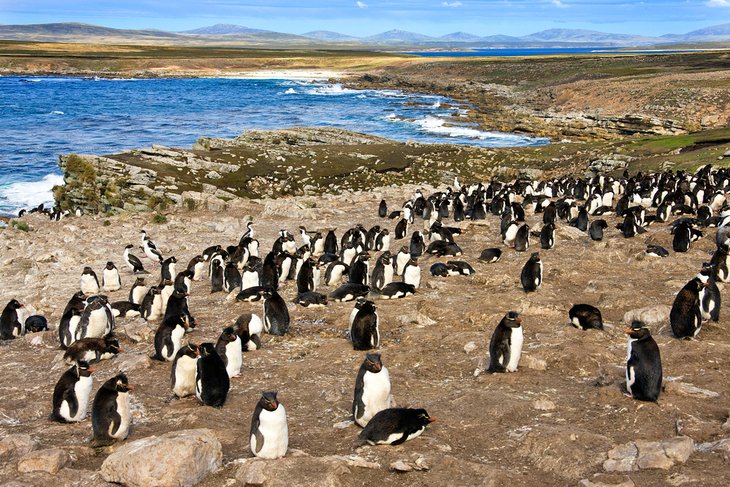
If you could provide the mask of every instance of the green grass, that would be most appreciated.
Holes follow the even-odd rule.
[[[159,214],[155,214],[152,220],[153,223],[158,224],[164,224],[168,222],[168,220],[166,216],[158,213]]]

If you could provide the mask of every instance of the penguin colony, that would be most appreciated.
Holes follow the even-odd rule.
[[[555,233],[557,225],[569,225],[587,233],[592,241],[601,241],[610,227],[602,216],[612,214],[623,220],[615,228],[627,239],[645,232],[647,225],[669,223],[675,253],[685,252],[711,228],[716,227],[716,250],[710,261],[678,292],[670,314],[671,329],[678,339],[697,337],[704,322],[719,319],[721,299],[717,282],[729,281],[730,217],[724,191],[730,183],[730,172],[705,166],[694,174],[670,172],[581,179],[567,178],[539,181],[519,179],[509,184],[497,182],[460,185],[426,196],[420,191],[390,213],[386,201],[379,202],[378,217],[397,221],[393,233],[380,224],[369,229],[357,224],[337,237],[334,229],[311,232],[299,227],[300,244],[289,231],[281,229],[270,251],[263,256],[251,222],[236,245],[203,248],[180,272],[174,255],[166,258],[143,229],[138,246],[130,244],[118,249],[127,268],[123,275],[110,260],[103,269],[101,282],[91,267],[83,267],[78,289],[69,300],[57,329],[60,347],[70,368],[62,374],[53,392],[50,418],[63,423],[84,421],[91,405],[91,426],[96,446],[126,439],[133,429],[129,395],[133,387],[123,370],[99,387],[92,401],[94,367],[90,366],[124,352],[114,334],[115,320],[139,316],[157,325],[151,357],[170,364],[170,388],[175,397],[195,396],[205,406],[224,407],[232,382],[240,376],[245,353],[261,350],[263,333],[282,337],[290,332],[291,316],[280,290],[291,285],[298,291],[293,302],[304,307],[332,306],[334,301],[346,311],[350,305],[348,338],[354,350],[367,352],[355,378],[352,412],[353,421],[363,428],[358,437],[369,444],[400,444],[420,435],[433,420],[424,408],[393,408],[390,374],[377,350],[382,342],[376,300],[408,298],[421,288],[421,258],[448,258],[428,268],[434,278],[475,275],[457,241],[463,229],[443,224],[448,217],[456,223],[497,218],[504,248],[485,248],[477,259],[497,266],[505,251],[523,252],[527,258],[518,280],[525,293],[539,292],[545,273],[541,252],[526,253],[537,245],[546,252],[560,244]],[[639,401],[657,401],[661,392],[662,370],[660,351],[647,326],[637,320],[627,327],[626,393]],[[245,312],[233,323],[221,327],[217,342],[194,343],[186,338],[198,325],[187,304],[194,281],[201,292],[235,292],[239,302],[260,303],[261,315]],[[254,405],[250,431],[251,453],[262,458],[282,458],[288,449],[287,414],[275,391],[265,391]],[[524,343],[523,320],[518,311],[507,311],[490,337],[487,373],[517,372]],[[0,316],[0,337],[5,340],[48,329],[43,316],[21,318],[23,305],[13,298]],[[590,304],[578,303],[565,312],[572,325],[583,330],[604,330],[600,309]],[[129,279],[134,279],[126,300],[111,301],[103,292],[118,292]],[[543,227],[533,232],[525,222],[525,215],[542,213]],[[660,246],[648,245],[646,256],[661,259],[670,254]],[[391,251],[391,243],[409,238],[409,242]],[[417,217],[423,224],[423,230],[413,230]],[[332,289],[328,294],[317,291],[324,285]],[[158,284],[150,276],[158,270]],[[139,248],[142,259],[131,252]]]

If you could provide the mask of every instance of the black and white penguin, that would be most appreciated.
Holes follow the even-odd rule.
[[[332,261],[327,266],[325,273],[325,284],[328,286],[336,286],[342,281],[343,275],[349,275],[349,266],[343,262],[339,260]]]
[[[397,253],[395,257],[394,268],[394,272],[396,276],[401,276],[404,268],[408,262],[411,258],[409,251],[405,246],[402,246],[398,253]]]
[[[147,257],[154,262],[161,265],[164,259],[161,253],[154,242],[149,238],[144,230],[141,231],[142,247],[144,252]]]
[[[437,256],[459,256],[463,254],[462,249],[455,243],[451,242],[447,240],[438,240],[431,243],[426,250],[426,253],[431,254]]]
[[[122,287],[121,278],[117,268],[116,267],[113,262],[110,261],[106,263],[105,268],[102,273],[102,290],[106,292],[118,291]]]
[[[70,346],[76,339],[76,330],[81,319],[82,311],[73,307],[71,307],[66,310],[61,319],[58,330],[60,346],[64,349]]]
[[[310,258],[303,262],[296,280],[298,293],[303,293],[316,291],[319,280],[319,269],[318,264],[314,259]],[[315,280],[315,268],[317,276]]]
[[[154,321],[162,317],[164,311],[163,306],[163,301],[161,293],[164,286],[158,285],[150,288],[143,299],[141,305],[141,316],[148,321]]]
[[[98,338],[107,335],[113,331],[114,327],[114,320],[113,313],[106,297],[99,296],[87,305],[83,312],[75,333],[75,339],[79,340],[83,338]]]
[[[237,267],[232,261],[226,264],[223,275],[223,290],[228,293],[229,293],[240,288],[242,284],[242,280],[241,275]]]
[[[359,297],[368,295],[370,288],[367,286],[360,284],[348,282],[339,287],[329,294],[329,299],[336,302],[343,302],[352,301]]]
[[[129,393],[132,389],[128,382],[127,374],[121,373],[106,381],[97,392],[92,405],[92,426],[94,439],[93,446],[103,446],[108,445],[118,440],[123,440],[127,438],[132,420],[130,406]]]
[[[715,322],[719,321],[719,317],[721,306],[721,298],[720,291],[714,277],[714,271],[711,265],[705,264],[700,272],[695,276],[705,285],[700,292],[700,299],[701,315],[704,320],[711,320]],[[26,327],[27,329],[27,320]]]
[[[527,224],[523,224],[518,229],[514,239],[514,245],[515,251],[519,252],[523,252],[529,250],[529,240],[530,228]]]
[[[338,254],[339,250],[337,239],[335,232],[336,229],[330,229],[327,234],[324,241],[324,253],[329,254]]]
[[[503,318],[497,326],[491,337],[489,348],[490,358],[490,363],[487,371],[492,373],[499,372],[516,372],[517,370],[522,351],[523,341],[523,336],[522,319],[516,311],[510,311]]]
[[[130,290],[128,300],[129,301],[136,304],[141,304],[145,296],[149,290],[145,283],[145,278],[141,277],[138,277]]]
[[[222,249],[221,245],[214,245],[205,249],[202,254],[204,261],[206,262],[210,261],[215,254],[219,253]]]
[[[367,286],[369,285],[369,258],[370,256],[368,252],[360,252],[351,263],[348,279],[349,283],[355,283]]]
[[[195,394],[197,367],[197,361],[200,355],[197,345],[189,343],[178,351],[172,364],[171,373],[171,388],[174,394],[179,398],[185,397]]]
[[[287,306],[285,301],[277,291],[269,289],[263,294],[264,298],[264,330],[268,333],[273,335],[282,336],[288,332],[290,323],[290,318]]]
[[[263,287],[271,288],[275,290],[278,289],[279,281],[279,274],[278,267],[276,262],[277,258],[277,254],[273,252],[269,252],[264,259],[260,275],[260,285]]]
[[[213,259],[211,263],[211,293],[219,292],[223,291],[224,281],[224,269],[219,260]]]
[[[81,292],[87,295],[94,295],[100,293],[100,288],[97,276],[91,267],[86,266],[88,267],[84,267],[80,280],[80,288]]]
[[[48,330],[48,321],[44,316],[40,315],[32,315],[25,319],[24,326],[25,333],[36,333],[46,331]]]
[[[380,218],[384,218],[387,217],[387,204],[385,200],[384,199],[380,201],[378,210],[378,214]]]
[[[240,338],[236,330],[232,327],[226,327],[222,332],[216,343],[215,348],[225,365],[228,374],[230,378],[239,376],[243,360],[242,351],[242,346]]]
[[[699,278],[694,278],[687,283],[679,292],[676,297],[670,312],[670,324],[676,338],[686,338],[695,337],[700,331],[702,324],[702,319],[700,301],[700,293],[706,285]]]
[[[86,419],[93,382],[92,374],[95,370],[90,367],[88,363],[84,361],[80,361],[73,365],[66,371],[62,375],[55,386],[53,394],[51,419],[62,423],[71,422],[78,422]]]
[[[584,232],[588,229],[589,219],[587,210],[585,206],[580,206],[578,210],[578,214],[575,219],[571,220],[570,225],[575,227]]]
[[[236,300],[238,301],[253,302],[260,301],[265,298],[265,293],[272,289],[268,287],[256,286],[244,289],[236,296]]]
[[[145,270],[141,261],[137,256],[131,254],[131,250],[134,246],[131,244],[127,244],[125,248],[123,255],[123,259],[125,263],[133,273],[138,274],[146,274],[149,273]]]
[[[525,292],[533,292],[539,289],[541,285],[543,276],[543,265],[538,252],[534,252],[524,266],[521,272],[521,283]]]
[[[396,225],[394,235],[394,239],[399,240],[404,238],[407,236],[408,228],[408,219],[402,218]]]
[[[91,364],[104,360],[110,359],[119,353],[123,351],[118,340],[114,337],[109,335],[101,338],[86,338],[76,341],[70,345],[64,354],[63,359],[69,364],[82,361]]]
[[[177,261],[175,256],[171,256],[161,262],[161,280],[173,280],[177,273],[176,270],[176,265]]]
[[[594,241],[601,241],[603,238],[603,231],[608,227],[608,223],[602,219],[592,221],[589,227],[589,232],[590,238]]]
[[[154,359],[162,361],[172,361],[182,346],[182,340],[189,327],[189,320],[187,316],[179,315],[166,317],[159,325],[154,338],[154,346],[155,350]]]
[[[657,401],[661,391],[662,381],[662,368],[660,352],[657,344],[651,335],[650,330],[640,322],[634,321],[626,331],[628,337],[626,371],[626,383],[627,389],[634,399],[653,402]]]
[[[547,250],[554,248],[555,242],[556,229],[554,224],[551,223],[543,225],[543,226],[540,232],[540,240],[541,248]]]
[[[193,272],[192,279],[194,281],[198,281],[202,280],[204,274],[205,266],[205,260],[203,255],[197,255],[190,260],[186,269]]]
[[[502,254],[502,250],[498,248],[489,248],[482,251],[478,259],[487,263],[497,263],[500,259]]]
[[[648,244],[645,251],[645,255],[653,257],[667,257],[670,253],[663,247],[658,245]]]
[[[380,444],[399,445],[409,440],[420,436],[428,425],[437,420],[430,417],[425,409],[397,408],[391,408],[380,411],[373,417],[359,435],[359,438],[372,445]]]
[[[382,299],[395,299],[404,298],[408,296],[414,295],[416,293],[416,289],[414,285],[402,282],[395,281],[390,283],[383,288],[380,292]]]
[[[389,251],[385,251],[378,257],[371,276],[371,281],[373,289],[378,290],[382,290],[384,286],[393,281],[394,272],[392,255]]]
[[[448,276],[468,276],[475,275],[475,271],[471,265],[464,261],[447,261],[446,265],[448,270]]]
[[[243,351],[253,351],[261,348],[261,341],[260,337],[264,327],[261,318],[255,314],[247,313],[239,316],[233,326],[240,339],[240,344]]]
[[[686,252],[690,249],[692,241],[692,228],[690,224],[683,221],[674,228],[672,245],[674,252]]]
[[[200,356],[197,361],[196,378],[196,386],[195,390],[196,396],[203,404],[214,407],[222,407],[226,400],[230,387],[230,379],[223,360],[219,355],[212,343],[207,342],[199,345],[199,350]]]
[[[21,336],[23,330],[18,315],[18,310],[25,306],[15,299],[11,299],[6,306],[0,316],[0,339],[6,340],[15,338]]]
[[[253,454],[258,457],[268,459],[274,459],[284,457],[288,448],[288,431],[286,410],[277,398],[277,392],[264,392],[256,406],[252,418],[250,434],[250,447]]]
[[[328,301],[327,295],[314,291],[307,291],[309,292],[299,293],[293,302],[301,306],[306,308],[319,307],[323,307],[327,305]]]
[[[423,235],[420,231],[414,231],[411,238],[409,249],[410,255],[413,257],[418,257],[422,256],[426,248]]]
[[[392,404],[391,387],[389,372],[383,364],[379,353],[368,353],[360,367],[356,378],[352,408],[353,419],[360,427],[365,427],[373,416],[382,410],[390,408]]]
[[[589,304],[575,304],[569,311],[569,318],[573,326],[584,330],[591,329],[603,329],[603,325],[601,313],[599,309]]]
[[[380,347],[379,319],[375,304],[371,301],[358,301],[355,308],[357,311],[352,317],[351,325],[349,332],[352,343],[355,350],[368,350]]]
[[[241,276],[241,288],[242,290],[254,287],[260,286],[261,280],[260,266],[262,262],[258,259],[253,259],[249,258],[249,260],[244,267]]]
[[[431,266],[429,270],[432,276],[437,277],[445,277],[449,276],[449,267],[444,263],[435,263]]]
[[[420,287],[421,277],[421,271],[417,258],[411,258],[406,264],[403,269],[402,274],[402,282],[413,285],[416,289]]]

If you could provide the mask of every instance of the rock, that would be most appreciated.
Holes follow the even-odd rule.
[[[244,460],[236,473],[236,478],[243,486],[290,487],[302,487],[315,485],[319,487],[339,487],[345,485],[351,485],[351,471],[346,460],[339,456],[313,457],[308,456],[294,457],[286,456],[286,457],[274,460],[266,460],[255,458]]]
[[[634,320],[638,320],[643,322],[647,325],[659,325],[668,323],[671,306],[667,305],[656,305],[627,311],[624,315],[623,321],[627,324],[629,324]]]
[[[18,463],[18,472],[25,473],[39,471],[43,471],[51,474],[55,474],[70,462],[70,457],[64,450],[58,449],[47,449],[34,451],[25,455]]]
[[[545,399],[539,399],[533,402],[533,408],[539,410],[544,411],[548,411],[556,409],[555,403],[549,400]]]
[[[390,464],[390,470],[403,473],[413,471],[413,467],[401,460],[396,461]]]
[[[36,442],[27,434],[11,434],[0,440],[0,462],[4,463],[21,457],[33,451],[37,446]]]
[[[725,438],[720,440],[712,442],[704,443],[696,446],[695,450],[699,452],[719,452],[725,461],[730,461],[730,438]]]
[[[693,451],[694,441],[690,438],[683,435],[666,440],[652,442],[640,440],[615,447],[608,452],[608,458],[603,465],[605,471],[612,472],[619,471],[623,472],[641,469],[661,469],[666,470],[678,463],[685,463]]]
[[[638,453],[638,449],[634,443],[629,443],[612,448],[607,454],[608,458],[603,464],[604,470],[608,472],[628,472],[634,470],[634,466]]]
[[[134,321],[123,326],[122,329],[129,339],[135,342],[147,341],[152,335],[154,331],[148,324],[146,321],[140,318],[140,319]]]
[[[635,487],[635,483],[629,478],[619,483],[610,483],[599,481],[593,481],[586,479],[582,479],[579,483],[579,487]]]
[[[221,179],[224,177],[215,171],[210,171],[204,176],[208,179]]]
[[[523,354],[520,361],[520,365],[527,368],[534,370],[542,371],[547,370],[547,363],[545,360],[533,357],[534,356]]]
[[[222,447],[212,430],[205,429],[179,431],[159,436],[153,436],[130,442],[126,444],[107,457],[101,468],[102,477],[109,482],[121,483],[128,486],[155,487],[193,486],[220,467],[222,460]]]
[[[716,392],[699,388],[690,384],[676,381],[667,380],[665,387],[665,391],[666,393],[682,395],[683,396],[705,398],[715,398],[720,396],[720,394]]]
[[[151,359],[145,352],[133,353],[124,352],[115,359],[115,364],[118,370],[129,372],[141,368],[146,369],[151,366]]]
[[[556,229],[556,238],[561,239],[574,240],[584,238],[588,238],[588,234],[578,229],[578,228],[566,225],[559,225]]]
[[[353,420],[344,420],[346,421],[339,422],[333,425],[333,428],[338,429],[344,429],[351,426],[355,424]]]
[[[475,342],[471,341],[464,346],[464,352],[468,354],[474,351],[478,348]]]

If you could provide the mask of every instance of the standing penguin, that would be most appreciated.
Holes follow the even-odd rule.
[[[373,416],[383,410],[391,407],[392,402],[390,377],[388,369],[383,366],[380,353],[368,353],[359,370],[356,378],[352,411],[355,422],[364,428]]]
[[[402,276],[402,282],[408,284],[413,285],[416,289],[420,287],[421,277],[421,270],[418,264],[418,258],[411,258],[406,264],[403,269]]]
[[[182,340],[189,327],[188,317],[183,315],[173,315],[165,318],[160,324],[155,334],[154,341],[155,354],[152,358],[162,361],[172,361],[176,356],[178,351],[182,346]]]
[[[381,444],[400,445],[406,441],[420,436],[425,430],[426,426],[437,420],[430,417],[425,409],[397,408],[390,408],[379,412],[371,419],[366,427],[361,431],[359,438],[372,445]]]
[[[350,338],[353,344],[354,350],[368,350],[380,347],[379,322],[379,318],[377,313],[375,304],[371,301],[358,301],[356,306],[357,312],[352,312],[351,317]]]
[[[149,289],[142,301],[140,306],[141,310],[141,316],[148,321],[153,321],[159,319],[162,315],[164,311],[163,306],[163,301],[161,293],[164,286],[162,284]]]
[[[268,459],[274,459],[284,457],[288,448],[288,431],[286,409],[277,399],[277,392],[264,392],[257,404],[253,414],[250,433],[250,447],[253,454],[258,457]]]
[[[231,262],[228,262],[225,267],[223,277],[223,290],[228,293],[229,293],[241,287],[242,283],[241,275],[235,263]]]
[[[379,205],[378,214],[380,218],[385,218],[387,215],[387,204],[385,200],[381,200],[381,201]]]
[[[79,340],[83,338],[98,338],[107,335],[113,331],[114,325],[113,313],[106,297],[101,296],[97,296],[97,298],[88,304],[84,310],[75,333],[75,339]]]
[[[533,292],[540,288],[543,276],[543,265],[538,252],[534,252],[524,266],[521,272],[521,283],[525,292]]]
[[[529,249],[529,233],[530,228],[527,224],[523,224],[518,228],[514,241],[514,245],[515,251],[519,252],[523,252]]]
[[[96,274],[91,267],[86,266],[83,270],[80,281],[80,288],[81,292],[87,295],[91,295],[98,294],[100,289],[98,279]]]
[[[256,287],[260,285],[260,267],[256,264],[262,262],[258,259],[253,259],[249,258],[249,260],[244,267],[242,274],[241,291],[252,287]]]
[[[690,249],[692,240],[692,228],[690,224],[685,222],[682,222],[674,228],[674,234],[672,244],[674,252],[686,252]]]
[[[121,278],[117,268],[112,261],[107,262],[102,274],[102,290],[108,292],[116,291],[122,288]]]
[[[179,349],[172,364],[171,373],[171,387],[174,394],[179,398],[195,394],[197,366],[197,361],[200,355],[197,345],[189,344]]]
[[[490,357],[490,364],[487,370],[489,372],[516,372],[521,355],[523,343],[523,337],[522,320],[516,311],[510,311],[503,318],[497,326],[491,337],[489,349]]]
[[[6,306],[0,316],[0,339],[6,340],[18,337],[22,334],[22,326],[18,317],[17,310],[25,306],[15,299],[11,299]]]
[[[381,290],[388,284],[393,281],[394,270],[392,264],[393,260],[390,251],[384,251],[377,260],[372,273],[371,278],[372,287],[376,290]]]
[[[348,282],[353,283],[360,284],[365,286],[369,285],[369,252],[360,252],[353,260],[350,267]]]
[[[131,416],[129,400],[129,392],[133,388],[129,385],[127,376],[123,372],[107,380],[97,392],[93,402],[92,411],[92,426],[95,446],[106,446],[117,440],[123,440],[127,438],[131,424]]]
[[[423,234],[419,231],[414,231],[412,235],[409,248],[410,254],[413,257],[418,257],[422,256],[425,250],[425,244]]]
[[[555,236],[556,232],[555,225],[550,223],[543,225],[543,226],[540,232],[540,238],[541,248],[546,250],[554,248],[555,242]]]
[[[176,275],[176,266],[177,260],[173,255],[161,262],[161,280],[164,281],[169,280],[173,280]]]
[[[628,336],[626,371],[626,388],[635,400],[656,402],[661,392],[662,376],[662,368],[660,352],[657,344],[651,335],[650,330],[640,322],[634,321],[631,326],[625,332]]]
[[[260,336],[264,328],[261,318],[255,314],[248,313],[240,315],[234,324],[234,328],[240,339],[240,343],[242,351],[253,351],[261,348],[261,343]]]
[[[700,331],[702,324],[702,319],[700,303],[700,293],[705,286],[700,279],[694,278],[685,285],[677,295],[670,312],[670,324],[676,338],[688,338],[696,336]]]
[[[273,335],[282,336],[288,332],[290,322],[290,318],[286,303],[276,290],[266,289],[261,292],[264,299],[264,328],[266,332]]]
[[[222,332],[215,346],[215,348],[225,365],[227,373],[230,378],[239,376],[243,358],[241,341],[236,331],[233,327],[226,327]]]
[[[196,396],[204,405],[221,408],[225,402],[230,386],[229,376],[222,358],[220,357],[212,343],[202,343],[199,347],[200,357],[197,362],[196,383]]]
[[[213,259],[211,263],[211,293],[223,291],[224,281],[224,270],[221,264],[221,261],[217,259]]]
[[[143,299],[149,290],[145,284],[145,278],[141,277],[138,277],[130,290],[129,296],[128,300],[135,304],[142,304]]]
[[[54,389],[52,403],[53,407],[51,419],[60,422],[76,422],[81,421],[86,418],[93,381],[91,374],[95,371],[90,367],[88,363],[84,361],[80,361],[74,365],[63,374],[57,383]]]
[[[718,321],[721,305],[721,298],[720,291],[714,277],[714,270],[712,266],[708,264],[704,264],[702,270],[695,276],[705,285],[700,294],[700,302],[702,318],[706,320]]]
[[[188,264],[187,269],[193,272],[192,280],[197,281],[202,280],[205,268],[205,259],[203,255],[197,255],[190,260]]]

